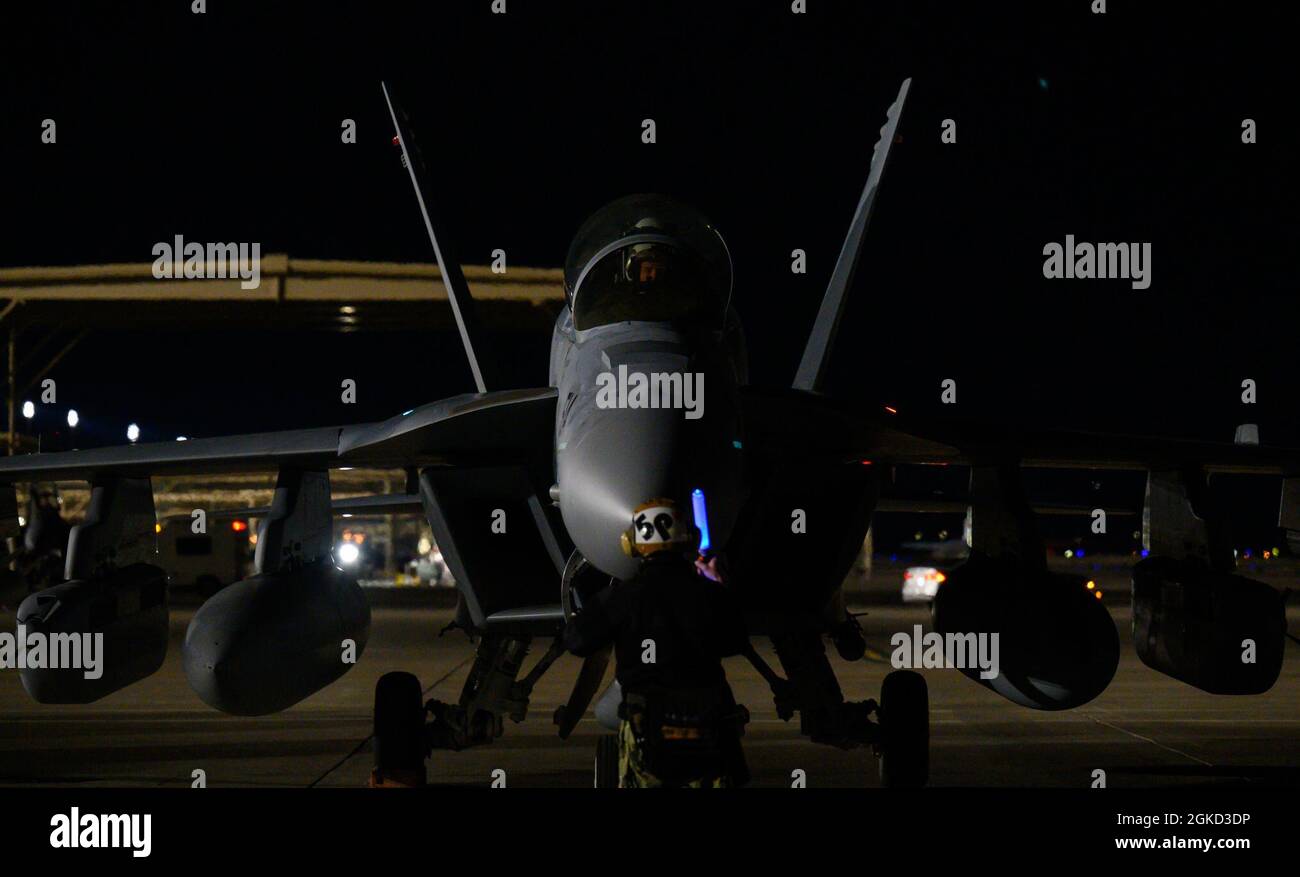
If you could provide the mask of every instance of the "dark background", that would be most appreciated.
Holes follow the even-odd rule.
[[[461,261],[482,264],[501,246],[513,265],[559,266],[573,229],[603,202],[631,191],[666,191],[698,206],[724,230],[737,265],[736,303],[748,329],[755,383],[788,385],[862,184],[885,109],[906,75],[914,84],[838,344],[832,383],[838,395],[953,416],[1229,440],[1237,423],[1259,421],[1265,442],[1297,442],[1295,76],[1291,18],[1265,4],[1154,6],[1110,1],[1107,15],[1092,15],[1088,3],[868,3],[810,0],[807,15],[791,15],[787,0],[700,3],[509,0],[506,16],[491,15],[490,0],[397,4],[243,3],[209,0],[206,15],[175,3],[50,4],[44,11],[2,12],[2,266],[149,262],[155,241],[261,241],[262,251],[321,258],[432,261],[407,178],[396,157],[378,81],[388,78],[410,114]],[[61,400],[82,413],[82,445],[119,442],[127,421],[139,421],[146,439],[373,420],[472,386],[454,334],[215,332],[196,324],[191,332],[97,332],[56,368]],[[1042,246],[1070,234],[1087,241],[1152,241],[1152,287],[1141,292],[1124,281],[1044,281]],[[544,384],[547,336],[496,337],[490,352],[515,386]],[[958,380],[958,406],[938,406],[939,380]],[[359,404],[340,404],[340,378],[359,380]],[[809,274],[790,275],[790,250],[807,249]],[[40,145],[40,121],[57,119],[58,145]],[[1259,405],[1240,404],[1240,381],[1258,381]],[[940,145],[941,119],[956,119],[958,144]],[[357,120],[359,144],[340,143],[341,119]],[[640,143],[640,120],[657,120],[658,144]],[[1259,143],[1239,142],[1244,117],[1258,121]]]

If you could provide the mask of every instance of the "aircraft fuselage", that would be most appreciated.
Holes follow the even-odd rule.
[[[620,538],[632,525],[635,508],[651,500],[670,499],[683,514],[690,515],[692,490],[700,489],[707,498],[710,532],[714,546],[725,546],[745,498],[742,465],[744,447],[738,389],[746,374],[737,327],[729,332],[698,330],[661,322],[626,321],[577,331],[566,308],[557,322],[552,340],[551,381],[558,391],[555,437],[555,464],[563,521],[575,545],[594,566],[622,580],[635,576],[639,562],[624,552]]]

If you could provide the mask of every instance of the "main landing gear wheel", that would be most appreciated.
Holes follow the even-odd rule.
[[[424,705],[422,691],[417,677],[407,672],[389,672],[378,680],[375,691],[373,748],[374,752],[374,766],[369,783],[370,787],[408,787],[425,785]]]
[[[880,779],[886,788],[916,788],[924,786],[928,779],[929,755],[929,715],[927,686],[923,677],[914,671],[898,670],[888,674],[883,683],[879,711],[882,739],[878,747]]]
[[[594,767],[594,788],[617,788],[619,784],[619,740],[617,734],[603,734],[598,738],[595,752]]]

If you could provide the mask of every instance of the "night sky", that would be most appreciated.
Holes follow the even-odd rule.
[[[1264,4],[1208,5],[1205,11],[1110,0],[1107,15],[1092,15],[1089,2],[954,4],[809,1],[807,15],[791,15],[788,0],[687,4],[624,0],[589,4],[509,0],[505,17],[490,14],[490,0],[398,4],[244,3],[209,0],[204,16],[177,2],[49,4],[45,11],[3,14],[0,265],[148,262],[157,240],[261,241],[262,250],[315,258],[432,261],[407,178],[397,161],[378,82],[387,77],[408,109],[461,261],[483,264],[499,246],[513,265],[559,266],[576,225],[605,201],[633,191],[664,191],[696,205],[724,230],[737,264],[736,304],[748,329],[754,382],[788,386],[861,187],[884,111],[906,75],[914,84],[837,347],[831,388],[838,395],[950,416],[1229,440],[1237,422],[1259,421],[1265,442],[1300,442],[1296,344],[1296,76],[1289,20]],[[216,332],[200,326],[165,334],[95,333],[56,369],[62,396],[82,412],[85,444],[118,442],[127,421],[139,421],[148,439],[372,420],[472,387],[454,335]],[[1152,288],[1134,291],[1126,281],[1044,280],[1042,246],[1070,234],[1087,241],[1151,241]],[[497,338],[491,351],[515,386],[544,384],[547,336]],[[958,406],[939,408],[939,380],[958,380]],[[340,377],[359,379],[359,404],[340,404]],[[807,249],[809,274],[790,274],[790,250]],[[1240,404],[1240,381],[1258,381],[1259,405]],[[40,144],[40,121],[57,119],[58,144]],[[341,119],[357,120],[359,144],[340,143]],[[1257,120],[1259,143],[1241,144],[1241,120]],[[656,119],[658,143],[641,144],[641,119]],[[940,144],[942,119],[957,121],[957,144]]]

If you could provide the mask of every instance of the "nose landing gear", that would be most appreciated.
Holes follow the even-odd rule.
[[[893,788],[925,786],[929,771],[929,717],[928,692],[924,677],[912,671],[896,670],[884,677],[880,701],[846,701],[828,661],[822,639],[816,632],[793,630],[777,634],[771,638],[787,677],[772,686],[781,719],[798,709],[802,733],[814,742],[849,749],[870,745],[879,759],[881,784]],[[849,648],[861,635],[854,621],[837,631],[844,641],[842,650],[856,655],[857,648]]]

